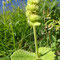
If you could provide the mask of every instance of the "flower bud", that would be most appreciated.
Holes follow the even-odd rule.
[[[32,14],[32,16],[31,14],[29,18],[31,22],[39,22],[40,16],[38,15]]]
[[[27,10],[26,13],[27,18],[28,17],[32,14],[31,11]]]

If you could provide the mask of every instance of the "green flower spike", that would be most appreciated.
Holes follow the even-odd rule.
[[[28,17],[32,14],[30,10],[26,11],[26,16]]]
[[[39,4],[39,0],[28,0],[28,3],[33,4]]]
[[[40,18],[40,16],[38,15],[32,14],[32,16],[31,14],[29,18],[31,22],[38,22]]]
[[[39,6],[37,5],[31,4],[33,5],[29,4],[28,4],[26,8],[28,10],[34,11],[38,11],[39,10]]]
[[[26,8],[26,14],[27,18],[30,22],[29,24],[31,25],[30,23],[33,23],[32,26],[34,23],[38,22],[38,25],[37,26],[41,25],[39,24],[40,22],[39,23],[40,18],[39,11],[39,1],[41,0],[28,0],[28,2]],[[36,25],[37,24],[33,25],[36,26]]]

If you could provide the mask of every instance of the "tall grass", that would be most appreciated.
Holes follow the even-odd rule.
[[[30,32],[30,28],[31,29],[27,24],[25,13],[25,12],[22,8],[21,10],[19,6],[17,7],[15,7],[12,3],[12,7],[13,7],[12,11],[8,10],[7,9],[7,8],[5,5],[3,9],[3,14],[0,14],[0,52],[2,56],[9,55],[10,55],[11,52],[12,54],[12,50],[13,52],[15,48],[22,48],[27,49],[27,47],[26,42],[28,44],[29,40],[31,40],[30,36],[31,37],[30,34],[31,36],[32,32]],[[29,38],[26,37],[28,37],[29,35]],[[20,43],[25,43],[23,44]],[[23,45],[24,47],[22,47]],[[6,10],[5,8],[6,7]],[[24,45],[25,45],[26,46],[24,46]],[[30,46],[28,46],[28,47],[29,47]]]

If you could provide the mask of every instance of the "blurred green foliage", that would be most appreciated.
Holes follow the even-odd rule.
[[[11,4],[13,8],[12,7],[12,11],[6,9],[10,6],[6,7],[6,8],[4,12],[5,13],[0,13],[0,57],[7,56],[7,55],[10,56],[15,50],[20,48],[26,50],[31,51],[35,51],[34,42],[33,34],[32,27],[29,26],[27,22],[26,14],[25,13],[25,9],[21,9],[18,5],[18,7],[13,6],[12,2]],[[55,0],[54,0],[51,2],[50,0],[46,1],[48,0],[43,1],[45,0],[41,0],[40,7],[40,17],[41,15],[40,21],[41,25],[38,27],[37,28],[37,33],[38,43],[39,47],[47,46],[53,48],[51,49],[55,51],[57,56],[60,55],[60,51],[59,53],[60,49],[59,50],[60,46],[59,43],[60,37],[60,6],[56,6],[58,5],[58,2]],[[5,24],[4,22],[5,19]],[[14,46],[15,44],[15,48]],[[58,60],[58,58],[56,59]]]

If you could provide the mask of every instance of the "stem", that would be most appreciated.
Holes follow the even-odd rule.
[[[15,49],[15,41],[13,29],[12,22],[10,19],[11,24],[11,28],[13,40],[14,46]]]
[[[34,36],[35,43],[35,47],[37,58],[38,56],[38,46],[37,41],[36,30],[35,26],[33,26]]]
[[[50,31],[47,33],[49,34],[50,46],[51,48],[51,40]]]
[[[5,40],[4,38],[5,41],[5,45],[6,43],[6,25],[5,16],[5,12],[4,7],[6,6],[3,6],[3,13],[4,25],[4,29],[5,35],[4,33],[5,37],[4,36]]]

